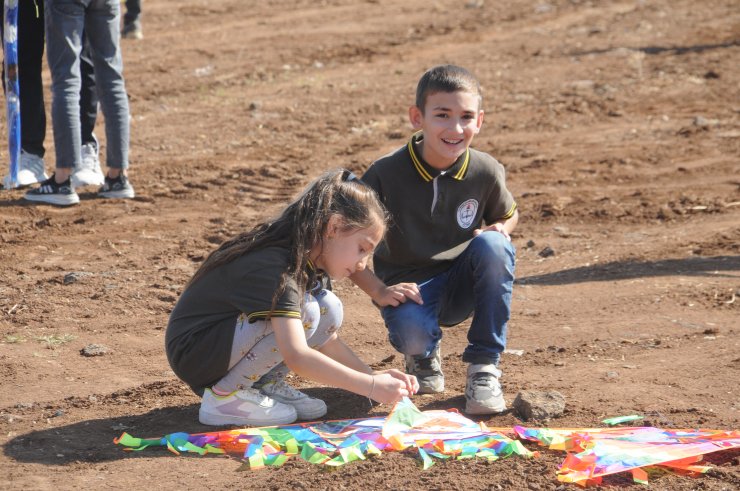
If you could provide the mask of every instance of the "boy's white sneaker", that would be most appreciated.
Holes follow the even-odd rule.
[[[265,426],[283,425],[293,423],[297,417],[296,410],[291,406],[277,401],[260,393],[259,389],[251,388],[234,391],[228,395],[222,396],[216,395],[211,389],[206,389],[202,399],[199,411],[199,421],[205,425],[221,426],[227,425]]]
[[[101,169],[98,153],[98,149],[96,143],[88,143],[81,146],[81,161],[80,166],[73,171],[72,178],[72,183],[74,187],[81,187],[94,185],[99,186],[103,185],[105,177]]]
[[[48,177],[45,172],[45,166],[43,158],[34,154],[21,150],[19,162],[17,181],[17,186],[22,187],[45,181]],[[10,175],[5,175],[3,182],[3,187],[8,190],[11,186]]]
[[[293,407],[296,411],[298,420],[314,420],[323,417],[327,412],[327,407],[325,401],[315,398],[313,398],[287,384],[283,379],[279,381],[267,383],[260,388],[261,393],[275,400]]]
[[[483,415],[500,413],[506,410],[506,405],[500,383],[501,372],[494,364],[472,364],[468,366],[466,388],[465,394],[466,400],[466,406],[465,413],[473,415]]]

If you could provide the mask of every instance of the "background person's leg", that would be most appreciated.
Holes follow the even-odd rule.
[[[87,12],[84,28],[91,48],[98,96],[105,119],[106,145],[106,167],[123,170],[128,168],[129,134],[129,108],[123,75],[123,65],[119,39],[118,25],[120,20],[120,3],[115,0],[93,0]]]

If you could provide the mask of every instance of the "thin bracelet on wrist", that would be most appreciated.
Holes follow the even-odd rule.
[[[372,400],[372,396],[374,391],[375,385],[375,379],[374,375],[371,375],[372,384],[370,392],[368,396],[368,399]]]

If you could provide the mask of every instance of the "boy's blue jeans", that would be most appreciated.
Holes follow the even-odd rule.
[[[473,313],[473,319],[468,334],[468,344],[463,355],[463,361],[469,363],[497,364],[506,344],[507,322],[510,317],[510,308],[515,265],[515,247],[503,234],[493,231],[487,231],[474,238],[463,253],[454,260],[452,268],[418,285],[424,302],[421,306],[410,299],[396,307],[386,306],[381,312],[389,332],[389,339],[394,348],[405,355],[429,356],[443,336],[440,326],[451,326],[461,323]]]
[[[106,166],[122,169],[128,168],[129,134],[129,106],[122,71],[123,67],[120,45],[120,0],[45,0],[45,19],[47,42],[47,60],[52,74],[52,118],[57,168],[79,167],[81,160],[81,143],[80,98],[81,77],[80,62],[83,30],[90,45],[99,99],[105,118],[106,146]]]

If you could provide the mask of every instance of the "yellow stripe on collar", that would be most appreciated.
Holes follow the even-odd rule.
[[[417,155],[414,148],[414,141],[418,135],[423,133],[420,131],[413,134],[407,145],[412,162],[415,168],[422,178],[427,182],[431,181],[434,179],[428,171],[424,167],[420,159]],[[469,164],[470,156],[469,148],[466,148],[465,156],[460,168],[452,177],[457,180],[462,180],[465,176]]]
[[[430,181],[433,179],[431,175],[424,168],[421,162],[417,156],[415,152],[413,144],[414,142],[414,138],[422,132],[417,132],[409,139],[408,146],[409,153],[412,161],[417,171],[426,182]]]
[[[466,150],[465,157],[460,169],[459,170],[453,177],[458,180],[462,180],[464,178],[466,171],[467,170],[470,158],[470,152],[468,148],[466,148]]]

